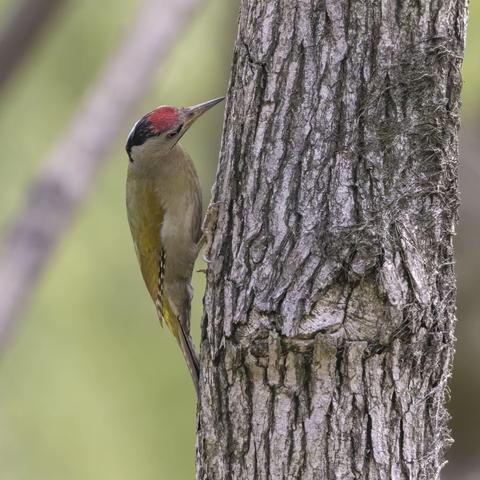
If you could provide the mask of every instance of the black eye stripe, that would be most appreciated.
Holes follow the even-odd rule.
[[[181,123],[176,130],[167,134],[168,138],[172,138],[179,134],[182,129],[184,124],[182,123]]]

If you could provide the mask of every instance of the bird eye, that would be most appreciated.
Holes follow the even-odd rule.
[[[168,139],[169,138],[173,138],[177,135],[179,134],[182,129],[184,124],[182,123],[181,123],[176,130],[173,131],[167,134]]]

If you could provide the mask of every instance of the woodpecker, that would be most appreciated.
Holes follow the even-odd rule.
[[[165,323],[178,342],[190,372],[198,397],[199,379],[199,363],[190,333],[190,313],[192,293],[191,280],[194,263],[202,242],[201,220],[202,212],[202,194],[198,176],[191,158],[178,142],[188,129],[202,114],[221,101],[223,97],[189,107],[159,106],[139,119],[130,132],[126,146],[129,161],[126,185],[126,201],[128,220],[139,265],[148,291],[154,303],[161,324]]]

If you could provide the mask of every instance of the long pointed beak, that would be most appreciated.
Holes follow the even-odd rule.
[[[184,108],[185,118],[185,126],[188,128],[192,124],[202,115],[211,108],[226,98],[224,97],[219,97],[194,106]]]

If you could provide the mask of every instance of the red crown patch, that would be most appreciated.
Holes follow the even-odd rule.
[[[152,111],[148,117],[149,121],[153,127],[158,133],[162,133],[171,129],[177,123],[178,119],[178,112],[176,108],[171,106],[161,106]]]

